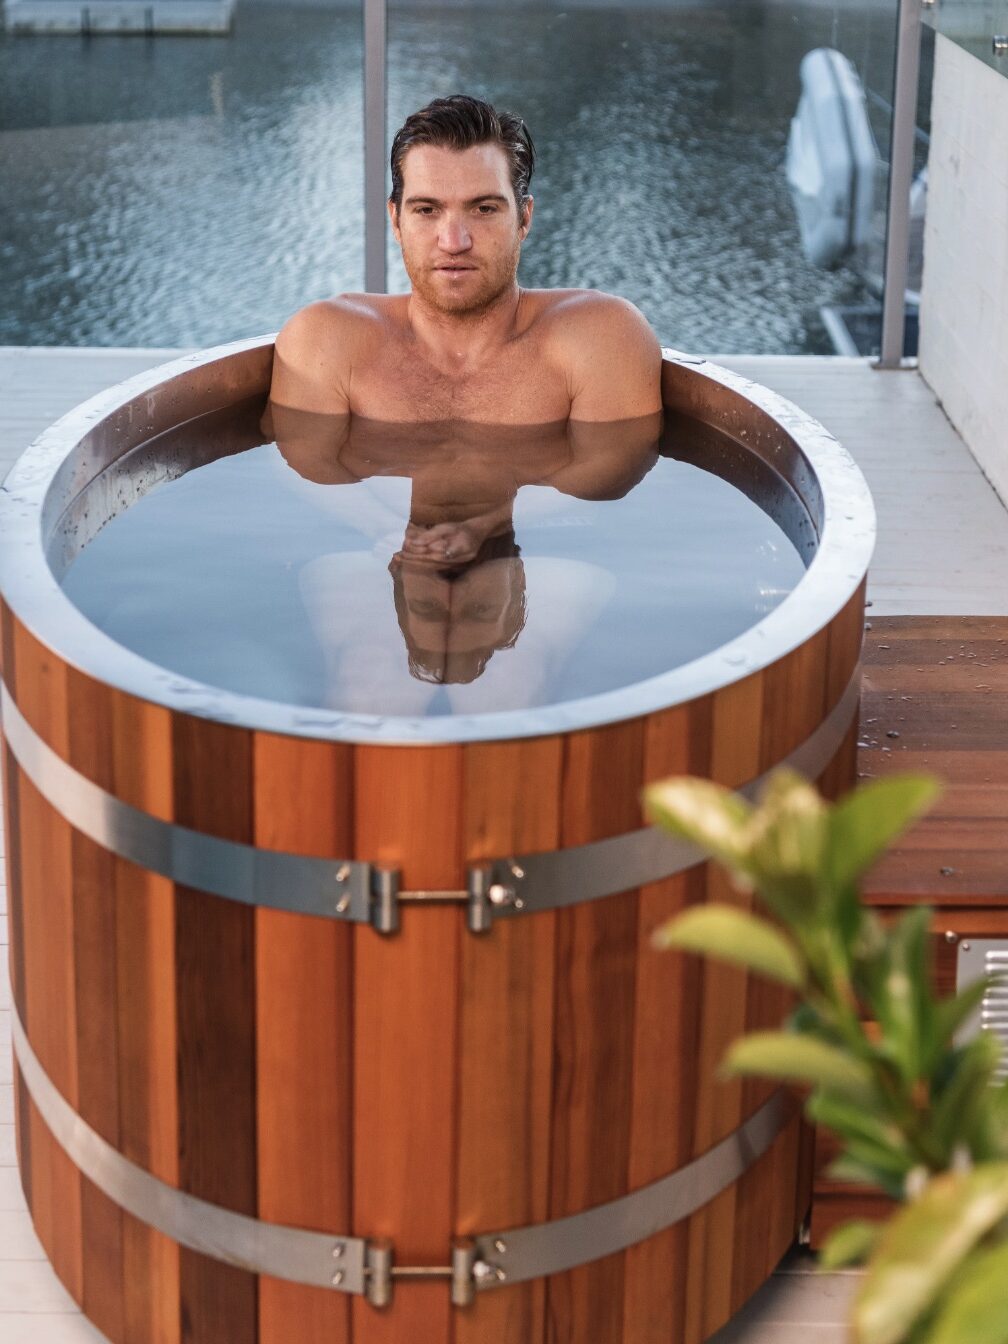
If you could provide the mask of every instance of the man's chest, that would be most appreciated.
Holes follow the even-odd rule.
[[[542,424],[566,419],[571,409],[565,376],[531,347],[505,350],[484,368],[456,374],[442,372],[407,348],[390,342],[362,366],[353,369],[350,382],[350,413],[380,421],[473,421],[488,424]]]

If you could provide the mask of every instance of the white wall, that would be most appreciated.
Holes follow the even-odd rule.
[[[1008,74],[993,69],[940,35],[936,41],[921,319],[920,370],[1002,499],[1008,499]]]

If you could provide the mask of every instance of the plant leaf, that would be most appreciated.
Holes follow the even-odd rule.
[[[1008,1214],[1008,1163],[988,1163],[963,1174],[946,1174],[933,1179],[919,1199],[899,1212],[887,1226],[872,1257],[866,1280],[855,1302],[852,1323],[856,1344],[897,1344],[939,1298],[945,1285],[976,1244]]]
[[[856,1103],[871,1105],[876,1101],[870,1070],[845,1050],[810,1037],[784,1032],[759,1032],[743,1037],[731,1046],[721,1067],[727,1074],[764,1076],[823,1088]]]
[[[643,793],[646,813],[660,826],[689,840],[736,872],[747,873],[748,838],[747,825],[753,809],[747,800],[731,790],[707,780],[683,776],[670,779],[646,788]]]
[[[949,1045],[960,1028],[979,1007],[994,978],[983,976],[972,982],[956,994],[939,1002],[935,1008],[935,1057],[931,1062],[933,1068],[942,1050]]]
[[[774,771],[763,790],[749,827],[751,839],[751,861],[762,885],[776,880],[818,879],[828,830],[828,809],[818,791],[802,776],[786,767]]]
[[[830,1234],[819,1255],[819,1269],[825,1272],[864,1263],[877,1242],[884,1225],[880,1223],[863,1220],[855,1220],[839,1226]]]
[[[930,987],[929,933],[931,912],[927,907],[918,907],[905,914],[889,932],[887,940],[888,956],[884,974],[877,985],[873,1003],[889,1054],[907,1083],[913,1083],[922,1073],[922,1060],[929,1054],[934,1032],[934,1001]]]
[[[805,982],[805,971],[801,956],[790,940],[765,920],[730,905],[712,904],[691,907],[656,929],[652,942],[657,948],[673,948],[708,955],[749,968],[766,977],[796,989],[802,988]]]
[[[1008,1243],[1004,1243],[976,1252],[961,1266],[936,1314],[933,1326],[927,1337],[929,1344],[1008,1344]]]
[[[947,1080],[933,1103],[931,1129],[936,1141],[947,1153],[959,1142],[968,1141],[972,1137],[978,1113],[990,1100],[990,1085],[1001,1058],[1001,1044],[997,1037],[986,1031],[982,1032],[953,1053],[954,1064]]]
[[[891,842],[930,807],[941,791],[939,781],[928,775],[900,774],[863,784],[838,802],[830,812],[827,867],[833,887],[839,892],[855,883]]]

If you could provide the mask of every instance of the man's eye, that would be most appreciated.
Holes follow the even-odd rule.
[[[478,207],[478,213],[483,214],[489,214],[496,213],[496,207],[493,205],[486,204]]]
[[[415,207],[415,213],[418,214],[428,216],[434,214],[433,207],[426,206]]]

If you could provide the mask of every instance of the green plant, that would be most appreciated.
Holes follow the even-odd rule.
[[[995,1083],[999,1042],[985,1031],[962,1043],[956,1034],[978,1006],[988,985],[983,980],[948,998],[937,998],[931,985],[929,910],[918,906],[888,926],[860,901],[859,879],[897,835],[930,806],[939,789],[930,778],[904,775],[866,784],[831,806],[801,777],[782,769],[772,777],[756,805],[708,781],[678,777],[645,790],[646,809],[656,823],[693,841],[728,869],[738,887],[758,894],[772,921],[728,903],[691,906],[656,931],[655,944],[732,961],[794,990],[799,1004],[781,1030],[754,1033],[733,1043],[722,1065],[727,1075],[758,1075],[807,1086],[807,1117],[835,1132],[843,1147],[834,1174],[878,1187],[905,1204],[887,1223],[849,1223],[835,1232],[822,1252],[824,1267],[867,1262],[866,1278],[854,1306],[852,1328],[856,1344],[1008,1344],[1008,1082]]]

